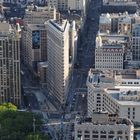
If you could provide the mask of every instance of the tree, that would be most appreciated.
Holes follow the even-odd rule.
[[[17,107],[11,103],[2,103],[4,104],[0,105],[0,111],[7,111],[8,110],[17,111]]]
[[[26,138],[26,140],[49,140],[47,135],[35,134],[29,134]]]
[[[33,134],[34,138],[35,137],[37,138],[32,140],[43,140],[42,137],[43,135],[40,134],[40,127],[42,126],[42,122],[40,117],[30,112],[26,112],[20,111],[17,110],[16,106],[15,106],[10,103],[4,103],[4,104],[0,106],[0,140],[26,140],[27,137],[31,134]],[[33,133],[33,128],[34,118],[35,120],[35,124],[36,130],[34,134]]]

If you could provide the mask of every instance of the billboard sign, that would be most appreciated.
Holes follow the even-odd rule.
[[[32,31],[32,48],[35,49],[39,49],[40,47],[40,31],[36,30],[37,31]]]

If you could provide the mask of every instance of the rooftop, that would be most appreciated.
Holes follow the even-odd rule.
[[[9,22],[3,21],[5,22],[0,22],[0,37],[2,38],[3,37],[7,37],[7,33],[8,34],[12,37],[15,37],[15,35],[18,39],[19,35],[17,32],[16,26],[13,25],[8,23]]]
[[[8,32],[10,28],[10,24],[5,22],[0,22],[0,33],[1,31],[4,32]]]
[[[26,12],[46,12],[52,10],[56,9],[53,7],[49,7],[47,6],[43,7],[39,6],[41,7],[34,5],[30,5],[32,6],[27,6]]]
[[[104,46],[104,48],[124,48],[123,44],[124,46],[127,42],[128,44],[129,38],[130,37],[123,35],[112,34],[102,33],[98,33],[97,37],[96,35],[96,43],[97,46],[95,47],[100,47],[98,46],[99,44],[97,42],[101,41],[99,42],[101,42],[101,46]]]
[[[119,18],[119,23],[129,23],[130,25],[131,21],[131,17],[129,16],[125,16],[127,17],[123,17]]]
[[[109,88],[104,90],[106,91],[107,95],[108,94],[116,100],[120,105],[124,105],[128,106],[133,105],[131,106],[136,105],[140,105],[140,92],[138,91],[122,91],[117,89],[117,91],[114,87],[114,90],[110,90]]]
[[[116,71],[116,76],[115,74],[116,78],[119,76],[121,76],[122,79],[140,79],[140,70],[124,70],[122,71]]]
[[[115,48],[119,49],[122,49],[124,47],[121,45],[117,44],[113,43],[115,44],[103,45],[102,48],[107,49],[117,49]]]
[[[90,123],[94,125],[118,125],[116,124],[120,125],[122,124],[125,125],[123,124],[128,125],[132,125],[132,122],[129,120],[125,118],[118,118],[118,115],[116,114],[108,114],[108,112],[104,112],[101,111],[97,112],[93,112],[92,118],[80,118],[76,119],[76,122],[77,124]]]
[[[133,2],[121,1],[118,1],[114,2],[107,2],[105,3],[104,1],[104,5],[108,5],[117,6],[137,6],[137,3],[132,1]]]
[[[32,30],[42,30],[46,29],[45,24],[27,24],[28,28],[30,28]]]
[[[111,73],[106,74],[103,72],[98,70],[92,69],[90,69],[87,81],[88,82],[94,86],[94,87],[98,87],[105,88],[109,86],[110,87],[112,87],[114,84],[114,78],[113,78]]]
[[[110,14],[106,13],[108,14],[102,14],[100,17],[99,23],[102,24],[111,24],[111,19]]]
[[[94,69],[90,69],[87,80],[87,82],[91,84],[91,85],[95,87],[99,87],[104,89],[105,88],[111,88],[113,89],[114,87],[118,88],[118,86],[122,87],[123,88],[127,86],[127,89],[129,85],[129,89],[133,86],[135,88],[139,88],[140,82],[140,70],[124,70],[112,71],[110,70],[106,71],[102,71]]]
[[[112,22],[110,21],[114,18],[118,18],[119,20],[119,22],[127,23],[131,23],[131,19],[134,18],[139,19],[140,17],[138,12],[133,14],[128,14],[128,12],[123,12],[125,13],[114,13],[108,14],[110,13],[102,14],[101,14],[99,23],[102,23],[100,24],[105,23],[107,24],[108,22],[108,24]]]
[[[64,32],[66,27],[68,23],[68,21],[66,20],[61,20],[63,19],[59,20],[49,20],[49,23],[52,25],[61,32]]]

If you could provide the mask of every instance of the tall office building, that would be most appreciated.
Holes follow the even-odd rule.
[[[86,4],[86,0],[48,0],[48,5],[50,6],[54,6],[58,9],[62,11],[65,10],[71,9],[72,10],[81,10],[85,12]]]
[[[134,24],[132,28],[132,56],[133,54],[132,58],[135,63],[139,63],[140,65],[140,24]]]
[[[48,5],[50,6],[54,6],[58,9],[61,10],[67,10],[68,8],[68,0],[48,0]]]
[[[48,59],[48,89],[50,93],[51,94],[55,96],[60,102],[62,105],[63,103],[64,105],[67,94],[69,81],[69,26],[70,26],[68,21],[67,20],[57,21],[53,20],[49,20],[47,23],[47,39]]]
[[[0,23],[0,104],[6,102],[11,102],[14,104],[19,106],[21,102],[21,96],[20,77],[20,47],[18,34],[12,29],[8,23]]]
[[[84,10],[86,6],[86,0],[68,0],[68,8],[70,8],[72,10]]]
[[[47,30],[44,24],[27,24],[26,29],[26,34],[22,36],[22,40],[23,46],[22,51],[23,49],[22,54],[23,61],[31,70],[36,71],[37,71],[37,63],[42,61],[46,61],[47,59]]]
[[[24,28],[22,31],[22,43],[21,54],[23,62],[29,66],[32,70],[36,70],[37,68],[37,62],[42,61],[46,61],[47,59],[47,30],[44,23],[50,19],[56,19],[56,11],[55,7],[42,7],[32,6],[28,6],[25,13],[24,20],[23,18],[24,24]]]
[[[24,21],[24,25],[31,24],[44,24],[44,22],[50,19],[56,19],[56,11],[55,7],[42,7],[32,6],[28,6],[25,12],[25,15],[23,21]]]

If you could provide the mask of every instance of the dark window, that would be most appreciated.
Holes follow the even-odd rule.
[[[114,134],[114,131],[110,131],[109,134]]]
[[[109,138],[113,138],[114,136],[113,135],[109,135]]]
[[[89,133],[89,131],[85,131],[85,133]]]
[[[106,135],[101,135],[101,138],[106,138]]]
[[[122,134],[122,131],[118,131],[117,134]]]
[[[92,135],[92,138],[98,138],[98,135]]]
[[[89,138],[91,136],[89,135],[85,135],[85,138]]]

